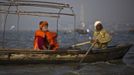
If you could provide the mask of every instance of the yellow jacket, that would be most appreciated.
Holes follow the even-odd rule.
[[[94,31],[93,38],[93,39],[97,39],[98,41],[98,43],[94,46],[98,48],[103,48],[107,47],[107,45],[111,40],[112,38],[110,34],[104,29],[100,30],[102,31]]]

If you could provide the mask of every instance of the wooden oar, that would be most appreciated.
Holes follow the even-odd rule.
[[[73,45],[71,46],[74,47],[81,46],[87,44],[91,44],[91,41],[87,41],[85,42],[84,42]]]
[[[97,42],[94,42],[87,51],[83,58],[83,59],[80,60],[79,64],[83,62],[83,61],[87,55],[92,49],[96,43]]]
[[[76,68],[77,69],[78,69],[82,66],[80,65],[84,60],[85,58],[92,49],[96,43],[95,41],[88,49],[83,58],[83,60],[82,58]]]

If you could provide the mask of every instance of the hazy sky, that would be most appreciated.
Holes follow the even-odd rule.
[[[82,19],[82,21],[84,21],[87,27],[92,27],[95,20],[100,20],[106,25],[113,25],[114,27],[114,24],[134,24],[134,8],[133,10],[134,4],[134,0],[43,0],[45,1],[60,2],[65,3],[69,3],[72,7],[73,5],[76,15],[77,18],[76,23],[78,28]],[[49,19],[45,17],[46,18],[34,17],[22,16],[20,20],[20,22],[19,29],[26,30],[35,30],[38,26],[38,22],[41,20],[48,20],[50,25],[54,28],[56,28],[56,19]],[[71,17],[66,17],[62,16],[60,20],[60,24],[65,24],[60,27],[61,28],[67,28],[67,29],[73,25],[73,18]],[[12,16],[10,15],[6,25],[8,30],[12,25],[16,25],[17,17],[18,16]],[[62,12],[71,12],[66,10]],[[1,24],[0,29],[4,28],[3,27]],[[12,9],[14,9],[13,7]],[[67,26],[68,25],[70,26]]]

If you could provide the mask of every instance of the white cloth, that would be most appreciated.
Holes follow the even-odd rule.
[[[94,24],[95,28],[98,24],[102,24],[102,22],[101,21],[96,21]]]

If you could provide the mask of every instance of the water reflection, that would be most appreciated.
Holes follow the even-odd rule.
[[[8,74],[13,75],[133,75],[134,73],[134,68],[128,66],[124,64],[119,64],[104,62],[98,62],[96,63],[84,64],[83,67],[79,68],[81,69],[75,70],[74,71],[74,67],[78,65],[74,64],[56,64],[58,65],[50,64],[47,65],[43,64],[27,65],[1,65],[0,68],[0,75],[10,75]]]

